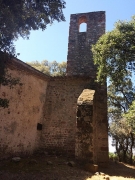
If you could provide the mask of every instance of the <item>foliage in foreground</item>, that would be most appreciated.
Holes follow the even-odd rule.
[[[63,0],[18,0],[0,0],[0,11],[1,9],[0,18],[0,49],[9,53],[9,52],[13,54],[14,50],[13,40],[17,39],[20,36],[24,38],[28,38],[31,30],[36,30],[40,29],[45,30],[48,24],[52,24],[55,20],[59,22],[61,21],[65,21],[65,20],[62,9],[65,8],[65,1]]]

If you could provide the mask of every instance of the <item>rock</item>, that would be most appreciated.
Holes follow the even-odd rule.
[[[75,162],[71,161],[69,161],[68,164],[69,166],[74,167],[75,166]]]
[[[14,162],[20,162],[21,158],[19,157],[13,157],[12,160]]]
[[[85,166],[85,170],[89,171],[94,173],[97,172],[98,168],[98,165],[87,163]]]
[[[95,175],[99,175],[101,173],[97,172],[96,171]]]
[[[50,161],[47,161],[47,165],[52,165],[54,164]]]
[[[105,173],[101,172],[100,171],[100,175],[105,176]]]
[[[110,177],[108,176],[105,177],[106,180],[110,180]]]

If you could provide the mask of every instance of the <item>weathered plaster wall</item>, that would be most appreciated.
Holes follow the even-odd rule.
[[[4,109],[0,107],[0,155],[4,156],[4,154],[15,154],[20,153],[24,154],[26,153],[30,153],[34,150],[40,146],[40,139],[41,131],[37,131],[37,123],[42,123],[43,115],[43,106],[45,101],[47,84],[47,78],[43,75],[32,68],[31,68],[24,63],[20,61],[11,61],[13,62],[8,64],[8,73],[11,73],[12,77],[16,78],[20,78],[20,83],[22,84],[18,84],[11,89],[7,86],[0,86],[0,97],[9,99],[9,107]]]

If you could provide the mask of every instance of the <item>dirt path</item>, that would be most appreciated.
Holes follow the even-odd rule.
[[[121,163],[117,163],[117,164],[111,161],[110,162],[108,168],[101,169],[100,167],[99,172],[103,172],[99,175],[94,175],[93,173],[85,171],[81,165],[80,165],[73,159],[61,157],[51,156],[43,156],[39,155],[41,156],[35,156],[27,158],[22,158],[20,162],[13,162],[11,159],[5,160],[0,161],[0,180],[91,180],[89,179],[96,180],[101,180],[108,176],[111,180],[122,180],[126,179],[127,180],[131,180],[135,179],[135,167],[133,166],[129,166]],[[70,163],[67,163],[71,161],[74,161]]]

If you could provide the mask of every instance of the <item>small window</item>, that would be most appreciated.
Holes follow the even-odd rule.
[[[42,124],[38,123],[37,124],[37,130],[42,130]]]
[[[87,17],[85,16],[81,16],[80,18],[79,16],[78,22],[79,28],[79,32],[86,32],[87,30]]]
[[[86,32],[87,30],[87,24],[85,23],[81,23],[79,27],[79,32]]]

